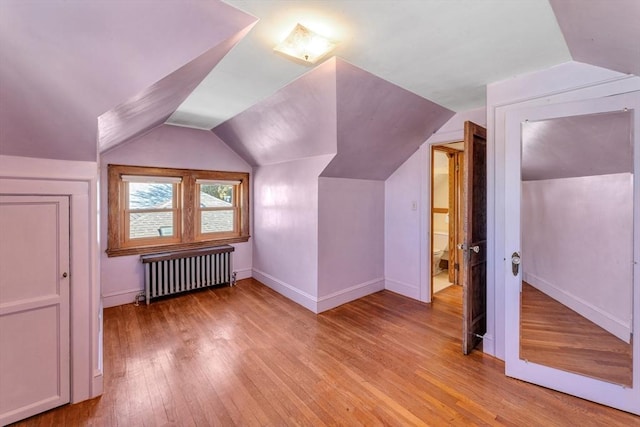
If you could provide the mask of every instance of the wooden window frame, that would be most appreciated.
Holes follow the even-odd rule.
[[[250,238],[249,181],[249,173],[135,166],[109,164],[107,173],[108,179],[108,233],[107,237],[108,245],[106,252],[109,257],[129,255],[160,253],[174,250],[195,249],[244,242]],[[181,182],[175,185],[174,210],[175,237],[165,239],[161,238],[141,239],[127,239],[126,234],[128,222],[124,213],[128,213],[127,186],[122,176],[137,176],[150,177],[181,177]],[[200,210],[197,180],[228,181],[236,183],[234,194],[236,209],[233,233],[200,233]]]
[[[136,209],[135,211],[141,213],[168,212],[172,212],[173,216],[173,226],[174,232],[172,236],[161,236],[149,238],[141,238],[131,239],[126,232],[130,227],[130,215],[133,211],[128,208],[130,191],[128,190],[130,182],[122,180],[120,185],[123,186],[119,192],[120,204],[122,208],[120,220],[122,225],[119,231],[121,242],[121,247],[125,248],[145,246],[151,246],[160,244],[167,245],[180,243],[181,228],[182,220],[181,216],[182,212],[179,206],[181,205],[182,183],[176,183],[172,184],[173,189],[172,206],[170,209]]]
[[[198,199],[201,193],[200,189],[202,184],[196,182],[196,187],[195,192],[196,196],[195,205],[195,239],[199,241],[209,240],[212,238],[218,238],[218,239],[234,237],[238,234],[242,215],[240,209],[241,204],[240,199],[238,196],[241,191],[240,188],[240,184],[235,184],[235,182],[229,180],[229,184],[233,184],[232,206],[229,208],[213,207],[203,208],[200,204]],[[234,229],[230,232],[216,232],[202,233],[202,212],[214,212],[217,211],[233,211],[233,220]],[[216,181],[220,183],[225,181]]]

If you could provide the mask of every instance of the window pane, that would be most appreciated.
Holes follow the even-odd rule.
[[[205,211],[201,212],[201,233],[230,232],[234,232],[234,214],[233,210],[225,210],[221,211]]]
[[[173,184],[169,183],[145,183],[129,182],[129,209],[171,209],[173,206]]]
[[[173,236],[173,212],[153,212],[149,213],[130,213],[130,223],[129,238],[131,239]]]
[[[231,207],[234,199],[233,197],[234,185],[230,184],[200,184],[200,207]]]

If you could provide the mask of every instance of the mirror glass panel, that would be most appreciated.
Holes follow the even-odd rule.
[[[627,386],[632,386],[632,347],[631,343],[633,268],[633,162],[630,112],[622,111],[560,118],[522,123],[521,204],[521,273],[522,280],[520,328],[520,359]]]

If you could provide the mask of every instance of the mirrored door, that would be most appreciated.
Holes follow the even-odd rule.
[[[607,113],[593,114],[524,122],[522,126],[521,195],[521,246],[520,355],[521,359],[631,387],[632,379],[631,311],[633,251],[633,154],[630,136],[631,113],[627,110]]]
[[[508,118],[508,133],[513,138],[507,152],[510,163],[507,181],[507,249],[512,249],[507,260],[507,374],[635,413],[640,412],[637,365],[634,361],[633,327],[637,324],[637,264],[637,229],[634,225],[634,205],[638,207],[637,152],[637,99],[623,95],[618,100],[608,99],[521,111]]]

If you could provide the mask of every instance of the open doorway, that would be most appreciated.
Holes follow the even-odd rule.
[[[434,146],[431,153],[431,239],[431,299],[449,305],[454,312],[461,312],[462,322],[462,348],[464,354],[468,354],[481,343],[486,332],[487,314],[486,287],[487,243],[486,222],[487,218],[486,129],[467,120],[464,125],[464,141]]]
[[[461,285],[457,246],[461,239],[462,226],[461,207],[462,199],[461,195],[462,171],[464,159],[464,142],[455,142],[448,144],[433,146],[431,156],[431,231],[431,291],[432,301],[435,294],[443,292],[461,296],[462,292],[458,289],[452,289],[449,287]]]

